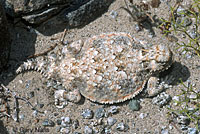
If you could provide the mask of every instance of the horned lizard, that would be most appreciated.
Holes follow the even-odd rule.
[[[111,104],[125,101],[134,97],[146,88],[148,96],[153,96],[159,93],[161,89],[157,84],[159,73],[169,68],[173,62],[173,55],[169,48],[165,45],[155,45],[147,49],[136,39],[128,33],[121,32],[117,33],[113,32],[114,33],[104,33],[90,38],[85,41],[79,40],[63,47],[59,54],[61,55],[50,56],[45,60],[41,61],[35,60],[29,60],[22,65],[17,69],[17,73],[21,72],[24,70],[30,70],[32,69],[40,72],[45,75],[49,79],[54,79],[59,81],[63,85],[64,89],[55,93],[57,99],[68,99],[77,103],[80,99],[81,95],[92,101],[107,104]]]

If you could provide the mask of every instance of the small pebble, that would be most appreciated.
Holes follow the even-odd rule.
[[[180,16],[184,16],[184,13],[186,13],[186,11],[183,7],[179,6],[177,10],[177,15]]]
[[[47,114],[49,112],[46,110],[44,110],[44,114]]]
[[[141,31],[141,27],[137,24],[135,26],[136,33],[137,32]]]
[[[192,55],[188,53],[186,55],[187,60],[188,59],[192,58]]]
[[[187,17],[178,17],[176,21],[177,23],[178,24],[185,27],[191,25],[192,22],[191,19],[190,19]]]
[[[188,128],[188,134],[198,134],[198,132],[196,128]]]
[[[26,83],[25,87],[28,88],[29,88],[29,86],[31,82],[31,80],[28,80]]]
[[[79,126],[79,122],[76,118],[76,120],[74,120],[72,125],[73,129],[77,129]]]
[[[200,111],[197,111],[193,114],[196,115],[198,117],[200,117]]]
[[[116,106],[111,106],[111,109],[108,110],[108,114],[109,113],[113,114],[118,113],[118,109],[120,109]]]
[[[173,96],[172,100],[175,102],[172,104],[177,105],[179,104],[177,102],[181,101],[180,100],[179,96]]]
[[[151,38],[155,37],[155,34],[151,31],[149,31],[148,37]]]
[[[190,36],[194,39],[198,37],[200,35],[197,34],[195,29],[193,29],[188,32]]]
[[[34,96],[34,91],[32,91],[28,93],[28,98],[33,98]]]
[[[62,126],[67,127],[71,126],[71,121],[70,117],[61,117],[62,122],[61,123]]]
[[[43,108],[44,106],[44,104],[39,104],[39,108]]]
[[[70,130],[67,126],[66,128],[62,128],[61,127],[60,132],[66,134],[70,134]]]
[[[187,108],[187,110],[191,112],[195,112],[195,108],[191,107]]]
[[[53,127],[55,124],[52,120],[46,119],[42,122],[42,124],[43,126],[48,127]]]
[[[152,103],[158,105],[160,107],[164,106],[165,105],[171,100],[171,96],[167,94],[164,92],[162,92],[162,93],[158,95],[152,99]]]
[[[21,80],[19,80],[19,83],[22,84],[24,82]]]
[[[189,125],[190,121],[190,119],[186,116],[180,115],[179,117],[178,115],[177,122],[180,124],[185,125]]]
[[[62,121],[61,119],[57,119],[56,121],[57,125],[61,125]]]
[[[135,122],[133,120],[132,122],[132,128],[136,127],[135,126]]]
[[[181,54],[182,55],[184,55],[188,52],[184,50],[183,50]]]
[[[139,117],[142,119],[145,119],[143,118],[147,117],[148,114],[146,113],[140,113]]]
[[[34,110],[32,113],[33,116],[36,117],[38,113],[37,110]]]
[[[172,130],[173,128],[173,126],[171,125],[169,125],[169,129]]]
[[[181,124],[180,129],[184,131],[184,130],[188,130],[188,126],[184,125],[182,125]]]
[[[109,126],[113,126],[117,121],[117,120],[111,117],[108,117],[107,120],[107,122]]]
[[[60,132],[61,128],[62,127],[58,126],[56,128],[56,132]]]
[[[65,117],[64,120],[64,122],[69,124],[71,121],[70,117]]]
[[[19,117],[20,120],[24,120],[25,116],[22,114],[20,114]]]
[[[67,40],[65,41],[63,41],[63,45],[69,45],[69,41]]]
[[[138,111],[140,108],[140,102],[139,104],[138,100],[133,99],[129,101],[129,109],[133,111]]]
[[[187,37],[186,34],[182,34],[181,36],[182,38],[186,38]]]
[[[162,129],[161,132],[161,134],[168,134],[169,133],[167,129]]]
[[[55,113],[52,115],[57,116],[59,115],[59,113]]]
[[[110,15],[113,19],[117,19],[116,18],[118,15],[119,14],[115,11],[113,9],[110,13]]]
[[[197,94],[192,94],[188,96],[190,97],[188,98],[193,99],[197,99]]]
[[[122,121],[121,123],[117,124],[116,130],[117,129],[119,131],[123,131],[124,132],[128,130],[129,128],[129,126],[128,125],[123,123]]]
[[[104,130],[104,134],[112,134],[112,133],[111,129],[106,127]]]
[[[84,117],[82,118],[88,119],[92,119],[93,117],[93,113],[94,115],[93,111],[89,109],[84,109],[86,110],[82,110],[84,111],[80,114]]]
[[[102,108],[98,108],[95,112],[95,117],[98,119],[104,117],[105,113],[105,110]]]
[[[92,130],[93,130],[93,134],[97,134],[103,132],[104,130],[100,128],[96,127],[93,127]]]
[[[93,132],[93,131],[89,126],[85,126],[84,130],[84,134],[92,134]]]
[[[52,87],[52,82],[51,81],[47,81],[46,86],[48,87],[46,88]]]

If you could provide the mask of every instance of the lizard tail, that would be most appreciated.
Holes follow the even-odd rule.
[[[44,61],[40,61],[33,59],[29,59],[31,60],[28,60],[25,62],[19,67],[18,68],[16,71],[17,74],[21,73],[25,71],[36,71],[43,75],[45,78],[49,78],[49,76],[46,72],[45,70],[46,66],[45,68],[46,62]]]

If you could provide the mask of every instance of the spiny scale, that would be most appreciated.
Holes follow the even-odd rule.
[[[36,71],[43,75],[45,78],[49,78],[49,77],[45,71],[44,69],[43,62],[45,61],[38,61],[34,59],[30,59],[25,62],[19,67],[18,68],[16,71],[17,74],[21,73],[25,71],[32,71],[30,70],[35,71]]]

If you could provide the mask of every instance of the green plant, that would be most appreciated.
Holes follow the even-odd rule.
[[[194,90],[194,87],[192,85],[188,85],[184,84],[181,80],[181,86],[182,84],[183,88],[181,88],[181,93],[176,96],[179,96],[180,98],[180,100],[173,100],[176,105],[176,109],[169,108],[170,113],[178,115],[182,115],[187,116],[190,120],[190,121],[194,123],[197,129],[200,130],[199,126],[200,120],[200,115],[199,117],[200,111],[200,93]],[[193,95],[193,97],[190,96]]]
[[[171,14],[169,18],[169,20],[161,19],[162,23],[163,24],[159,25],[159,28],[163,28],[161,29],[164,34],[164,35],[168,36],[170,34],[168,33],[176,34],[180,33],[184,34],[189,41],[186,43],[182,41],[180,42],[182,43],[177,42],[178,48],[176,49],[182,48],[182,51],[185,51],[186,53],[192,50],[200,57],[200,27],[199,29],[200,21],[200,0],[193,0],[193,2],[190,8],[184,10],[184,11],[178,13],[181,14],[186,17],[182,20],[177,21],[178,17],[177,16],[177,10],[180,5],[180,3],[175,3],[177,4],[173,7],[171,7]],[[194,22],[193,23],[193,27],[192,31],[194,34],[194,36],[191,35],[191,30],[188,30],[189,26],[185,26],[186,21],[191,20],[193,17]]]

